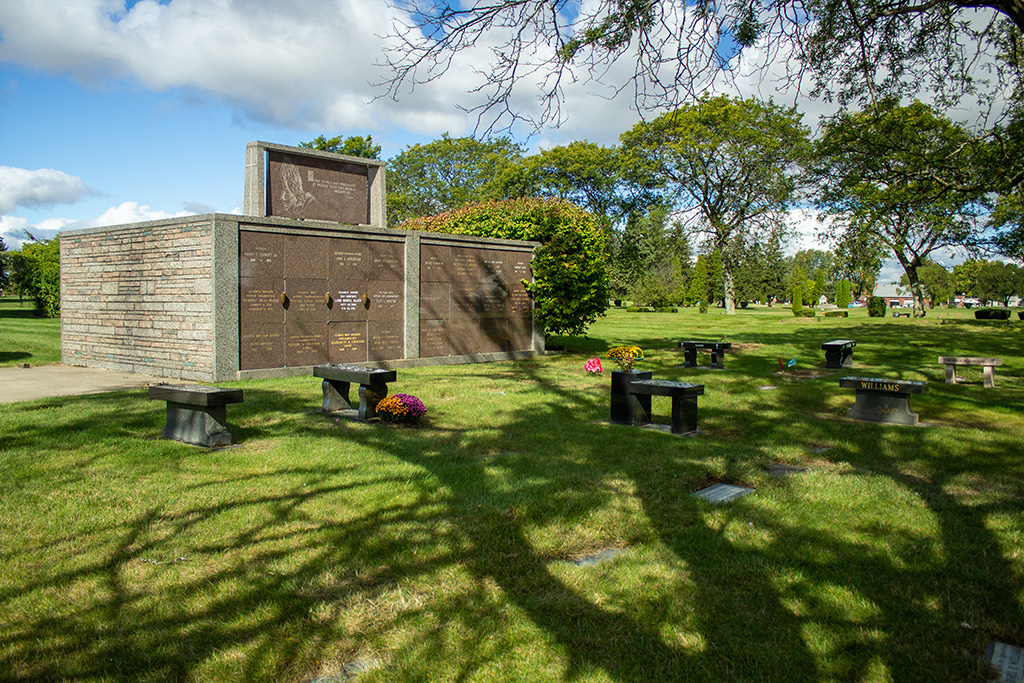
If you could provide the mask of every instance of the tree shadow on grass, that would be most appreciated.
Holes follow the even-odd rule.
[[[462,380],[529,383],[530,401],[509,401],[478,425],[448,426],[440,408],[431,414],[437,427],[402,429],[334,421],[315,412],[317,388],[247,389],[246,402],[227,412],[244,445],[215,453],[154,440],[164,420],[161,402],[139,401],[140,393],[43,404],[53,413],[10,433],[19,483],[68,489],[83,497],[99,477],[121,477],[131,490],[106,491],[98,502],[114,511],[60,533],[46,532],[46,520],[0,554],[12,571],[0,585],[0,664],[14,680],[90,679],[135,680],[307,680],[374,652],[391,665],[386,677],[402,680],[465,680],[494,671],[499,678],[576,679],[598,674],[617,681],[684,680],[857,680],[890,674],[897,680],[968,680],[979,671],[950,649],[963,640],[960,621],[1012,637],[1020,632],[1019,578],[990,528],[988,514],[1013,514],[1020,499],[1019,477],[980,507],[946,490],[953,481],[991,476],[993,467],[1022,467],[1008,436],[972,447],[932,440],[927,430],[888,428],[845,421],[796,384],[737,406],[711,378],[702,406],[703,437],[692,439],[597,423],[607,418],[606,391],[570,391],[524,363],[516,372],[469,372]],[[755,469],[772,458],[778,443],[840,442],[831,458],[843,478],[875,480],[915,496],[904,504],[926,508],[939,524],[941,544],[858,510],[859,528],[832,528],[781,510],[815,494],[798,481],[759,479]],[[610,588],[634,566],[658,576],[645,557],[667,551],[673,576],[637,604]],[[592,570],[567,568],[556,560],[599,541],[621,545],[623,525],[636,553]],[[689,496],[708,476],[755,485],[764,500],[745,498],[724,509]],[[80,449],[73,474],[53,479],[52,464],[29,462],[35,448],[53,459],[63,434],[69,449]],[[588,587],[587,571],[605,577],[604,588]],[[566,534],[560,545],[538,532],[545,528]],[[608,513],[631,500],[638,512]],[[993,558],[977,571],[968,569],[978,557]],[[592,518],[611,514],[605,524],[592,529]],[[430,393],[410,378],[406,390]]]

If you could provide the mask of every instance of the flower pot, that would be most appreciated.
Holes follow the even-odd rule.
[[[651,395],[635,395],[629,392],[629,384],[634,380],[652,379],[652,372],[632,370],[630,371],[611,371],[611,388],[610,421],[615,424],[641,425],[650,423],[651,405]]]

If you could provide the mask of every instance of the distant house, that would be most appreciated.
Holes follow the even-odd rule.
[[[886,299],[888,307],[892,308],[907,307],[912,307],[914,303],[914,299],[908,290],[906,290],[895,283],[879,284],[874,289],[873,296],[882,297]]]

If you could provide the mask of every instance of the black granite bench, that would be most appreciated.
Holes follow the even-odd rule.
[[[853,349],[856,345],[856,341],[852,340],[837,339],[822,344],[821,348],[825,351],[825,367],[834,369],[847,367],[853,367],[852,357]]]
[[[629,389],[632,394],[646,396],[670,396],[672,401],[671,414],[671,432],[677,434],[685,434],[697,432],[697,398],[704,394],[704,385],[700,385],[666,380],[640,379],[631,382]],[[650,405],[648,401],[646,415],[635,416],[642,421],[638,424],[646,424],[651,422]]]
[[[226,405],[243,402],[243,390],[199,385],[155,385],[149,387],[149,399],[166,401],[166,424],[162,433],[165,438],[210,448],[225,446],[232,444],[232,437],[226,426]]]
[[[723,342],[691,341],[679,341],[678,346],[684,350],[684,367],[697,367],[696,356],[698,351],[709,352],[711,355],[711,368],[724,368],[724,358],[725,352],[731,348],[731,343]]]
[[[892,316],[892,317],[896,318],[903,317],[911,318],[911,313],[907,312],[903,312],[893,311]]]
[[[928,383],[921,381],[888,379],[882,378],[847,377],[840,379],[839,384],[841,388],[855,389],[856,393],[855,405],[847,411],[847,416],[859,420],[896,424],[913,425],[918,424],[918,414],[910,411],[909,398],[911,394],[922,394],[927,391]]]
[[[326,413],[347,412],[351,411],[351,416],[364,421],[377,417],[376,405],[387,396],[387,384],[396,380],[397,376],[396,371],[354,365],[340,364],[315,366],[313,372],[314,376],[322,378],[323,403],[322,411]],[[348,397],[351,383],[359,384],[359,404],[358,409],[353,408]]]
[[[995,387],[994,378],[994,366],[1001,366],[1003,362],[1001,358],[961,357],[939,357],[938,362],[945,365],[945,382],[948,384],[955,384],[957,380],[955,368],[959,365],[962,366],[984,366],[984,375],[983,386],[990,388]]]

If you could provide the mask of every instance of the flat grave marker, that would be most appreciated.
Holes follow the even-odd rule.
[[[991,641],[986,648],[985,659],[998,671],[999,677],[993,680],[999,683],[1024,683],[1024,651],[1019,647],[999,642]]]
[[[754,492],[754,489],[747,488],[723,483],[717,483],[703,489],[693,494],[694,497],[700,498],[710,503],[727,503]]]

